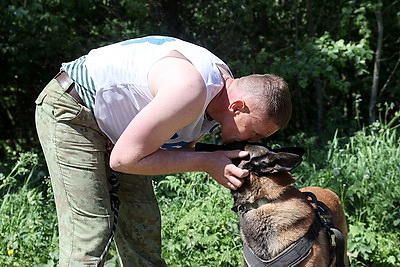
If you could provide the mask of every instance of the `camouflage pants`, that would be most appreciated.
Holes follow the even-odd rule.
[[[58,218],[60,255],[59,266],[94,266],[103,251],[112,228],[113,216],[110,205],[108,176],[111,174],[108,165],[106,146],[107,140],[98,127],[90,109],[77,103],[54,78],[40,94],[36,101],[36,127],[46,160],[51,178]],[[119,174],[120,188],[118,194],[121,201],[115,242],[123,266],[166,266],[161,257],[161,215],[154,195],[151,176]]]

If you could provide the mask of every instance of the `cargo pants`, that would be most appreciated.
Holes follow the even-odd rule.
[[[35,118],[38,135],[44,153],[52,183],[58,219],[59,241],[59,266],[95,266],[104,249],[111,232],[113,221],[113,215],[110,203],[108,178],[111,172],[108,162],[108,155],[106,149],[107,139],[98,127],[93,114],[90,109],[78,103],[72,96],[65,92],[68,87],[64,88],[53,78],[36,99],[36,111]],[[118,222],[115,240],[118,252],[123,266],[166,266],[161,257],[161,216],[154,194],[151,177],[140,175],[117,174],[120,184],[118,195],[121,202],[119,210]]]

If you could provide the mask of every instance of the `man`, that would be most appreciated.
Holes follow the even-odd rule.
[[[190,147],[204,135],[220,125],[222,141],[228,143],[234,141],[257,141],[286,126],[291,114],[291,103],[287,84],[279,77],[272,75],[252,75],[238,79],[234,79],[227,65],[206,49],[174,38],[161,36],[151,36],[125,41],[93,50],[87,55],[71,62],[62,64],[61,72],[48,84],[36,100],[36,125],[51,177],[58,217],[60,238],[60,266],[101,265],[104,250],[112,228],[112,216],[107,178],[112,169],[118,173],[117,178],[120,183],[119,196],[121,203],[115,240],[123,266],[161,266],[166,265],[161,257],[160,214],[154,195],[150,175],[177,173],[193,171],[206,171],[220,184],[234,191],[241,186],[248,172],[233,165],[230,159],[247,156],[247,152],[240,151],[195,152]],[[109,158],[106,149],[107,139],[114,145]]]

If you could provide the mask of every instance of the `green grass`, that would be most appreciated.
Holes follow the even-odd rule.
[[[400,164],[399,111],[392,120],[364,127],[349,137],[335,135],[327,145],[321,146],[317,138],[299,134],[288,139],[290,144],[306,147],[307,151],[304,162],[292,173],[298,178],[295,187],[317,185],[329,188],[336,192],[342,200],[346,214],[349,228],[349,256],[353,266],[400,266],[400,190]],[[170,266],[242,266],[240,241],[237,215],[231,211],[232,199],[230,191],[216,184],[206,173],[189,173],[184,174],[155,177],[155,189],[163,218],[163,256]],[[0,163],[0,192],[1,200],[0,213],[0,266],[53,266],[57,261],[57,225],[52,193],[48,180],[44,174],[44,169],[35,153],[29,152],[18,155],[12,154],[5,163]],[[116,252],[112,249],[106,266],[118,266]]]
[[[53,266],[57,258],[57,246],[56,217],[54,205],[52,199],[52,194],[49,185],[48,180],[44,180],[43,184],[31,187],[33,175],[35,174],[35,167],[38,163],[37,155],[31,152],[26,153],[22,153],[12,169],[7,176],[0,172],[0,190],[1,194],[0,211],[0,266],[32,266],[45,263]],[[25,179],[20,181],[23,176]]]

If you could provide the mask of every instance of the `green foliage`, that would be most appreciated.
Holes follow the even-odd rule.
[[[19,137],[28,138],[34,135],[33,130],[34,101],[39,92],[58,71],[62,62],[67,62],[87,53],[90,49],[124,39],[141,35],[143,31],[150,32],[152,27],[149,23],[147,4],[145,0],[129,1],[76,0],[62,1],[57,0],[33,1],[7,0],[0,2],[0,63],[3,70],[0,74],[0,115],[3,119],[0,122],[2,138],[12,138]]]
[[[312,85],[316,77],[323,77],[327,80],[330,90],[347,93],[349,91],[351,84],[348,79],[343,73],[350,67],[355,70],[356,77],[368,73],[366,62],[372,60],[373,51],[369,48],[369,43],[366,39],[362,39],[358,42],[351,41],[346,42],[342,39],[334,41],[328,32],[317,38],[307,38],[299,44],[298,49],[291,55],[281,58],[276,59],[275,64],[272,68],[280,68],[275,70],[289,79],[297,79],[301,88],[306,88]]]
[[[362,222],[358,222],[349,225],[349,244],[348,253],[353,266],[399,266],[400,262],[400,254],[397,248],[400,246],[400,236],[399,231],[390,231],[388,232],[382,231],[380,225],[376,225],[373,223],[366,226],[366,224]]]
[[[237,221],[237,215],[232,212],[229,208],[232,204],[232,196],[228,190],[218,185],[207,175],[203,173],[190,173],[174,176],[167,176],[156,184],[156,191],[161,210],[163,221],[163,256],[166,260],[169,266],[236,266],[241,260],[241,243]]]
[[[316,185],[332,189],[340,196],[346,213],[349,226],[349,252],[352,263],[358,266],[371,266],[375,264],[383,266],[395,266],[400,263],[400,254],[397,249],[400,245],[400,212],[398,208],[400,204],[400,181],[398,177],[400,170],[400,138],[398,129],[400,125],[400,111],[397,111],[391,121],[377,122],[359,131],[349,138],[340,138],[336,135],[328,145],[325,160],[321,165],[311,164],[308,159],[295,173],[299,185]],[[384,110],[390,110],[390,106]]]
[[[15,186],[17,182],[17,177],[19,176],[23,176],[27,174],[29,174],[29,179],[34,169],[35,168],[38,161],[37,156],[36,154],[28,152],[29,153],[26,153],[20,154],[20,156],[14,167],[12,169],[10,173],[6,176],[5,177],[3,173],[0,173],[0,181],[2,181],[2,184],[0,184],[0,192],[7,188],[9,190]],[[32,170],[28,169],[28,168],[33,166]]]
[[[377,41],[376,12],[378,5],[375,0],[357,1],[353,0],[316,2],[291,0],[283,1],[266,0],[232,1],[185,0],[145,1],[110,1],[96,0],[80,1],[38,0],[30,1],[9,0],[0,2],[0,62],[5,71],[0,73],[0,128],[4,138],[32,138],[34,127],[32,118],[35,96],[56,73],[62,62],[72,60],[93,48],[124,39],[151,34],[162,34],[175,36],[204,46],[228,63],[236,77],[253,73],[275,73],[287,79],[293,94],[294,112],[292,124],[301,130],[313,130],[316,107],[316,79],[321,83],[320,110],[327,114],[322,120],[330,120],[337,124],[343,123],[354,117],[355,96],[366,104],[371,89],[374,64],[373,55]],[[397,101],[400,91],[398,55],[399,1],[382,0],[384,35],[380,76],[378,102]],[[367,119],[368,105],[363,104],[358,107],[361,114],[360,119]]]
[[[22,265],[56,261],[54,206],[43,210],[52,197],[48,184],[43,182],[46,171],[42,156],[27,151],[38,146],[33,120],[34,99],[43,86],[54,76],[62,62],[72,60],[93,48],[120,40],[150,34],[164,34],[179,37],[206,47],[228,63],[236,76],[254,73],[273,73],[283,76],[291,87],[294,110],[291,123],[279,143],[307,147],[306,161],[294,172],[299,179],[297,185],[322,185],[332,188],[340,195],[344,203],[349,222],[351,259],[354,266],[399,266],[400,257],[395,249],[399,247],[399,187],[396,178],[399,173],[398,107],[400,91],[398,39],[400,28],[399,1],[382,0],[384,31],[380,73],[378,103],[393,102],[393,108],[385,110],[386,116],[370,127],[362,127],[367,113],[377,39],[376,15],[378,1],[310,1],[286,0],[211,1],[205,0],[166,1],[92,0],[85,1],[35,0],[31,1],[7,0],[0,2],[0,62],[3,70],[0,74],[0,188],[2,213],[7,221],[1,220],[0,265]],[[202,174],[186,174],[166,177],[155,185],[164,218],[164,256],[172,266],[192,266],[200,262],[206,266],[212,263],[226,266],[240,262],[240,247],[235,214],[230,213],[231,198],[230,193]],[[315,136],[314,132],[317,108],[324,116],[325,128]],[[219,143],[219,132],[208,137],[207,142]],[[116,261],[115,250],[111,250],[111,264]],[[43,223],[43,229],[33,222],[32,217]],[[317,86],[321,104],[317,107]],[[332,141],[326,146],[327,139]]]
[[[0,262],[2,266],[19,266],[34,265],[46,263],[53,265],[58,256],[56,222],[56,215],[48,179],[39,187],[31,187],[30,181],[36,172],[35,167],[38,163],[36,154],[29,152],[20,154],[18,161],[17,161],[9,174],[0,173],[0,192],[1,196],[0,211],[1,215],[0,220]],[[21,177],[25,178],[21,186]]]
[[[326,147],[320,144],[320,138],[310,137],[303,133],[288,138],[289,145],[305,146],[307,150],[304,162],[293,172],[298,179],[294,186],[299,187],[310,185],[321,186],[332,189],[340,196],[344,206],[349,228],[348,253],[352,266],[398,266],[400,262],[400,254],[397,248],[400,246],[400,213],[398,209],[400,202],[400,183],[398,178],[400,162],[399,132],[400,124],[400,111],[394,112],[395,117],[386,117],[394,106],[386,105],[380,122],[363,128],[347,138],[335,135]],[[241,266],[242,258],[237,215],[230,210],[233,202],[230,192],[219,185],[205,173],[189,173],[155,177],[155,191],[159,202],[163,220],[163,256],[170,266]],[[7,173],[1,172],[1,188],[2,200],[0,208],[2,215],[0,222],[0,265],[19,266],[45,264],[52,267],[57,261],[57,243],[56,216],[48,180],[38,186],[32,186],[31,180],[38,172],[35,168],[38,163],[36,154],[29,152],[15,157],[14,163]],[[107,266],[118,266],[116,251],[113,247],[109,254]]]

